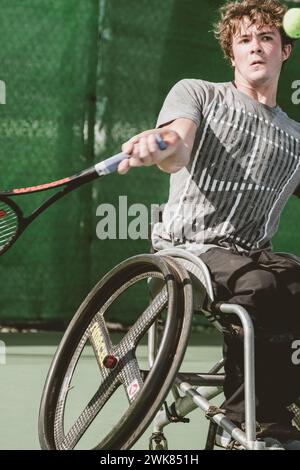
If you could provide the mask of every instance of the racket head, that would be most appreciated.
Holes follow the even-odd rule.
[[[8,198],[4,196],[0,196],[0,256],[9,249],[16,240],[20,234],[22,230],[21,229],[23,217],[22,212],[18,205]]]

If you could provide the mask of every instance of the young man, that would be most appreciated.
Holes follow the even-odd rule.
[[[154,226],[153,247],[158,250],[172,246],[179,246],[193,251],[205,261],[211,273],[217,301],[236,303],[245,307],[251,316],[255,327],[256,391],[257,419],[260,423],[260,434],[286,439],[300,439],[300,433],[293,427],[287,407],[300,395],[300,365],[292,362],[293,341],[300,338],[300,267],[295,261],[287,259],[272,252],[271,239],[277,229],[281,211],[291,195],[296,192],[300,182],[300,124],[291,119],[281,110],[276,101],[278,82],[282,67],[291,54],[293,43],[283,32],[282,21],[286,8],[278,0],[246,0],[227,4],[221,10],[221,20],[216,26],[216,33],[222,47],[234,70],[234,81],[227,83],[213,83],[201,80],[183,80],[176,84],[168,95],[158,118],[157,129],[144,132],[133,138],[122,147],[131,157],[120,164],[119,173],[126,173],[130,167],[156,165],[165,172],[172,173],[169,200],[163,215],[163,222]],[[244,420],[243,355],[242,331],[238,326],[232,329],[237,335],[225,335],[224,353],[226,378],[224,390],[226,400],[223,406],[228,418],[241,425]],[[158,132],[168,145],[166,150],[159,150],[155,138]]]

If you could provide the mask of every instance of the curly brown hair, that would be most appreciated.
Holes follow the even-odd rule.
[[[260,28],[265,25],[274,26],[279,29],[282,41],[282,47],[288,44],[294,45],[294,40],[288,37],[285,33],[282,26],[283,16],[288,9],[289,8],[277,0],[242,0],[240,1],[229,1],[219,10],[221,15],[220,21],[214,25],[214,33],[219,42],[224,53],[225,58],[230,60],[233,56],[232,51],[232,38],[239,30],[241,21],[243,17],[249,17],[251,25],[256,24]]]

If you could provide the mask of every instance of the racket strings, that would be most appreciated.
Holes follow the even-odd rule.
[[[0,201],[0,252],[13,240],[15,236],[18,229],[18,217],[14,209],[7,204],[3,201]]]

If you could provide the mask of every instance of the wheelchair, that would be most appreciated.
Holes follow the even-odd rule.
[[[86,298],[71,321],[58,348],[48,373],[41,400],[39,416],[39,438],[42,449],[66,450],[88,446],[94,449],[118,450],[131,448],[152,422],[153,428],[149,448],[153,450],[163,450],[168,448],[164,427],[171,423],[188,421],[186,416],[197,407],[203,411],[209,422],[205,450],[213,450],[218,425],[226,430],[241,448],[249,450],[267,450],[266,442],[256,437],[254,358],[254,332],[252,322],[245,308],[235,304],[223,303],[213,306],[214,294],[208,269],[201,259],[183,249],[175,248],[161,251],[155,254],[137,255],[122,262],[103,277]],[[207,372],[192,373],[179,371],[188,343],[194,312],[204,314],[212,325],[224,334],[226,327],[221,323],[225,315],[235,315],[240,319],[244,332],[245,430],[240,429],[225,416],[223,410],[213,404],[213,399],[222,393],[224,378],[222,358]],[[109,328],[110,312],[121,312],[128,292],[133,300],[129,308],[136,314],[136,321],[129,329],[115,338]],[[294,423],[300,430],[300,408],[293,404]],[[94,425],[98,442],[87,441],[86,434]],[[82,396],[82,376],[84,381],[87,397]],[[300,262],[294,255],[281,254]],[[166,401],[171,396],[173,402],[170,406]],[[151,300],[147,299],[145,293],[150,292]],[[117,411],[121,415],[116,419]]]

